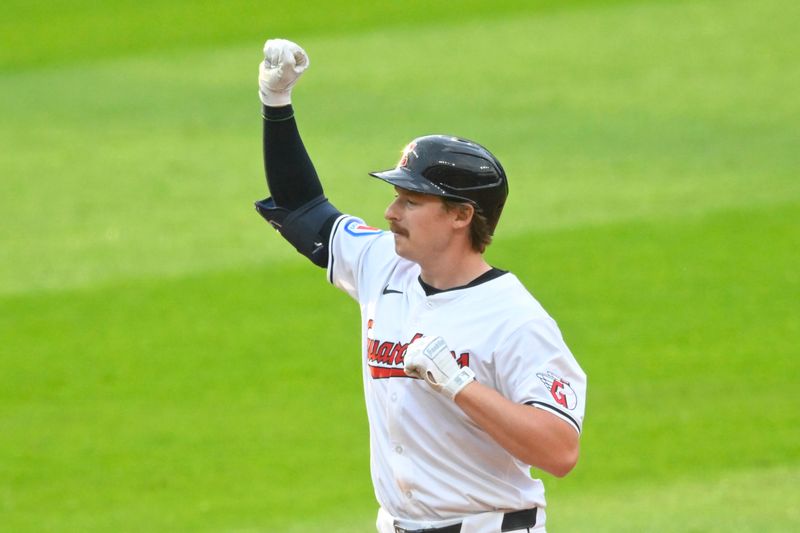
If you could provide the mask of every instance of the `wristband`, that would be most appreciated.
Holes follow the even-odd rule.
[[[475,380],[475,373],[468,367],[463,367],[443,386],[443,391],[450,399],[454,399],[455,397],[462,389]]]

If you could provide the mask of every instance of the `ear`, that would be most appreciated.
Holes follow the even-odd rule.
[[[467,227],[470,225],[475,212],[474,206],[468,203],[458,204],[458,208],[454,211],[456,215],[453,222],[455,228],[460,228]]]

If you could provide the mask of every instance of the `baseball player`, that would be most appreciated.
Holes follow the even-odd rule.
[[[256,203],[257,211],[302,254],[326,271],[328,282],[348,293],[361,307],[363,381],[370,431],[370,467],[378,509],[378,532],[496,533],[510,531],[544,532],[546,506],[542,481],[530,477],[531,466],[562,477],[577,463],[586,394],[586,376],[565,344],[555,322],[512,273],[490,266],[482,256],[498,223],[509,190],[506,175],[499,161],[483,146],[454,136],[428,135],[409,142],[395,168],[370,174],[394,186],[395,197],[385,211],[389,232],[369,226],[360,218],[340,213],[326,198],[298,132],[291,100],[292,87],[309,65],[309,56],[294,42],[278,39],[266,41],[259,77],[260,97],[263,104],[263,144],[266,175],[271,197]]]

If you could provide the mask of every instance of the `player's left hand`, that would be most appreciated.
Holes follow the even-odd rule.
[[[429,383],[434,389],[452,399],[465,387],[475,379],[474,372],[467,367],[459,368],[446,343],[442,337],[427,337],[423,336],[410,344],[404,357],[404,371],[407,375],[423,379]]]
[[[291,94],[292,88],[299,78],[311,63],[305,50],[295,43],[284,39],[271,39],[266,41],[263,50],[265,59],[260,63],[259,72],[259,93],[262,103],[267,106],[277,107],[291,104]]]

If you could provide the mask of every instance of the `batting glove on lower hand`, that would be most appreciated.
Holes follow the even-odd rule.
[[[475,379],[475,373],[467,367],[460,368],[456,362],[442,337],[423,337],[410,343],[404,359],[404,372],[409,376],[423,379],[429,383],[434,389],[452,399],[465,387]]]
[[[259,95],[262,102],[265,106],[276,107],[285,106],[291,104],[291,92],[292,88],[302,74],[308,67],[310,63],[309,57],[303,49],[295,43],[284,39],[270,39],[265,42],[264,49],[264,61],[260,63],[259,74]]]

